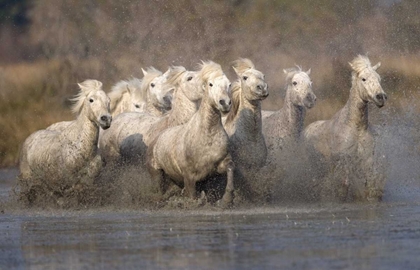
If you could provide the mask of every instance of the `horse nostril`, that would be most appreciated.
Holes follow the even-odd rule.
[[[231,105],[232,102],[231,101],[230,99],[228,105]]]
[[[386,99],[383,94],[377,94],[376,97],[377,100],[383,100],[385,98]]]
[[[101,116],[100,120],[101,118],[101,120],[106,122],[107,120],[108,122],[109,117],[104,115],[105,116]]]
[[[172,99],[170,96],[164,96],[163,99],[165,103],[170,103]]]
[[[220,105],[222,105],[222,106],[226,105],[226,104],[225,100],[219,100]]]

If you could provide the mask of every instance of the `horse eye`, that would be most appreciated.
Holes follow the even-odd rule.
[[[209,86],[212,87],[214,85],[211,83],[209,83]]]
[[[247,76],[243,76],[243,80],[247,80],[249,78]]]
[[[231,86],[231,82],[229,85],[229,89]]]
[[[155,84],[153,83],[151,83],[151,87],[155,87]]]
[[[90,103],[93,103],[94,101],[91,97],[89,100]]]
[[[193,77],[191,76],[187,78],[187,81],[191,81]]]
[[[366,81],[366,79],[364,78],[362,78],[362,81]]]
[[[293,85],[295,85],[296,87],[297,83],[296,81],[295,81],[293,81]]]
[[[137,104],[135,104],[135,108],[139,108],[141,107]]]

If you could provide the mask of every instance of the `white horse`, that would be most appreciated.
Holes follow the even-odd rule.
[[[201,71],[204,89],[206,90],[199,109],[189,121],[183,125],[169,128],[164,131],[157,138],[155,142],[151,144],[148,150],[148,165],[149,171],[154,179],[159,182],[163,192],[165,192],[165,182],[167,177],[182,188],[185,188],[185,194],[193,199],[197,198],[197,194],[196,183],[201,181],[215,173],[228,173],[227,186],[223,198],[223,202],[227,204],[232,203],[233,181],[233,165],[228,150],[229,137],[223,127],[221,120],[221,112],[225,113],[229,111],[231,107],[230,92],[230,83],[219,65],[211,61],[203,63]]]
[[[307,156],[304,151],[304,141],[302,137],[304,121],[306,110],[311,108],[315,105],[316,97],[312,89],[312,82],[309,76],[310,70],[305,72],[299,67],[284,70],[286,77],[286,93],[283,107],[277,111],[262,111],[262,130],[266,140],[268,155],[266,164],[258,173],[258,179],[262,179],[254,189],[260,190],[257,193],[266,199],[273,200],[300,200],[304,199],[299,192],[304,184],[304,179],[306,178]]]
[[[171,67],[167,77],[167,83],[174,87],[174,99],[172,103],[172,108],[167,114],[162,117],[153,116],[149,114],[129,113],[124,113],[119,115],[114,119],[112,127],[104,132],[99,142],[101,150],[104,155],[105,159],[113,162],[123,160],[142,164],[145,160],[145,155],[147,147],[156,136],[163,130],[170,127],[186,123],[198,109],[199,103],[204,93],[201,84],[201,80],[197,72],[192,71],[188,71],[183,67]]]
[[[161,116],[171,109],[172,97],[174,89],[171,85],[166,83],[170,72],[170,68],[169,70],[163,74],[155,68],[151,67],[147,69],[142,71],[144,75],[140,88],[140,94],[146,98],[146,102],[144,110],[149,114],[157,116]]]
[[[167,84],[166,81],[168,76],[169,70],[163,74],[159,71],[152,67],[145,70],[141,69],[144,75],[143,81],[137,78],[133,78],[129,80],[123,80],[114,85],[108,95],[110,99],[110,109],[112,117],[114,118],[119,114],[125,112],[146,112],[156,116],[161,116],[171,109],[172,96],[174,88]],[[53,124],[46,129],[51,130],[55,130],[60,132],[68,126],[72,121],[64,121]],[[102,130],[99,135],[102,136]]]
[[[22,184],[29,190],[36,181],[41,181],[43,185],[55,191],[62,191],[73,187],[78,184],[91,184],[102,168],[102,160],[97,150],[98,135],[100,127],[106,129],[110,127],[112,118],[109,109],[110,101],[105,92],[101,89],[102,83],[95,80],[87,80],[79,84],[81,90],[74,100],[72,111],[78,115],[76,120],[70,122],[65,128],[60,131],[47,129],[38,131],[30,135],[25,141],[22,148],[20,156],[20,179]]]
[[[254,180],[254,173],[265,163],[267,155],[267,150],[264,137],[262,133],[261,108],[261,101],[265,99],[269,94],[267,85],[264,74],[256,69],[251,60],[242,58],[233,62],[233,67],[239,79],[232,84],[232,95],[233,107],[227,116],[224,126],[229,136],[230,142],[229,151],[235,164],[235,185],[245,197],[250,197],[250,192],[252,191],[249,187],[249,182]]]
[[[144,92],[140,91],[142,82],[139,78],[133,78],[129,80],[124,80],[120,81],[113,86],[108,94],[111,102],[110,104],[110,108],[113,119],[119,114],[125,112],[145,112],[147,97],[142,95]]]
[[[286,94],[283,107],[277,111],[263,111],[262,114],[263,119],[262,128],[265,138],[268,150],[278,149],[282,147],[282,142],[289,137],[295,140],[300,140],[303,130],[304,120],[306,113],[306,109],[310,109],[315,105],[316,97],[312,89],[312,82],[309,76],[310,74],[310,68],[307,72],[302,71],[300,67],[283,70],[286,75]]]
[[[310,153],[315,154],[311,160],[314,164],[316,169],[325,174],[325,170],[329,175],[322,180],[314,178],[314,185],[319,189],[322,199],[359,200],[381,199],[383,192],[383,182],[371,177],[375,170],[374,157],[374,140],[368,120],[368,103],[372,102],[379,108],[384,106],[387,97],[380,84],[380,77],[376,71],[380,63],[372,67],[369,59],[365,56],[359,55],[349,63],[352,69],[352,84],[348,101],[343,108],[334,115],[330,120],[314,122],[305,129],[304,134]]]

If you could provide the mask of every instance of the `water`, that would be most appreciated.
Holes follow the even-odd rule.
[[[247,209],[188,211],[151,211],[122,209],[40,210],[2,207],[0,218],[0,269],[194,269],[263,269],[267,268],[328,269],[416,269],[420,263],[420,196],[409,196],[404,200],[400,192],[389,193],[383,203],[373,204],[297,205]],[[17,170],[1,170],[0,175],[0,193],[2,200],[6,201]]]

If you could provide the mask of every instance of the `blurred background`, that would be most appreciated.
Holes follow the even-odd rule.
[[[263,103],[263,109],[280,109],[285,92],[283,69],[299,65],[305,70],[311,68],[314,91],[319,99],[317,105],[307,113],[306,125],[316,120],[329,118],[346,102],[350,87],[350,71],[348,63],[358,54],[368,54],[372,64],[383,62],[378,72],[382,78],[382,85],[389,98],[389,103],[382,110],[372,107],[371,120],[373,124],[383,124],[390,116],[409,126],[417,122],[420,74],[420,1],[416,0],[255,0],[205,0],[201,1],[181,0],[138,0],[0,0],[0,167],[17,165],[19,147],[30,133],[59,121],[74,119],[70,112],[68,99],[78,92],[77,83],[89,78],[103,81],[105,92],[117,81],[134,77],[142,78],[141,68],[152,66],[164,72],[170,65],[182,65],[189,69],[195,69],[201,60],[211,60],[220,63],[232,82],[236,78],[230,66],[230,62],[240,57],[249,58],[264,73],[269,84],[270,96]]]

